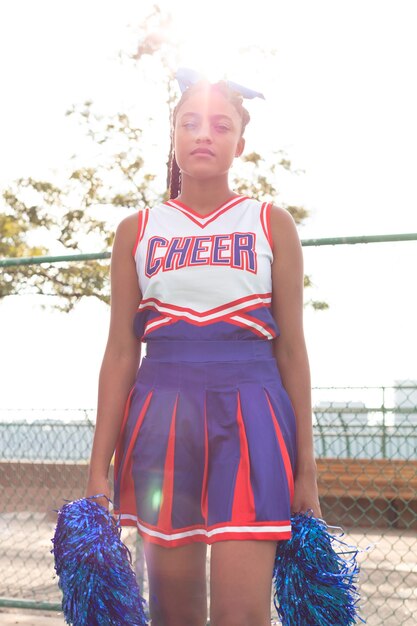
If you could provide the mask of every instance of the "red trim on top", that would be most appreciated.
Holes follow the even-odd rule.
[[[175,432],[176,416],[178,401],[178,396],[177,394],[172,416],[164,469],[164,477],[162,491],[162,497],[158,520],[158,527],[164,532],[172,532],[172,511],[174,480],[175,442]]]
[[[169,325],[173,322],[173,318],[162,315],[161,317],[155,318],[151,320],[145,325],[144,332],[141,339],[143,340],[147,335],[164,326]]]
[[[149,217],[149,208],[145,208],[138,212],[138,220],[137,233],[136,240],[132,252],[133,257],[135,257],[138,245],[143,238]]]
[[[237,413],[236,418],[239,432],[240,448],[240,460],[235,485],[234,496],[232,510],[231,524],[243,522],[249,525],[256,520],[256,514],[253,490],[252,489],[250,475],[250,462],[248,446],[241,408],[240,395],[238,391],[237,400]]]
[[[263,339],[267,338],[266,334],[248,323],[239,322],[236,318],[243,315],[242,314],[239,309],[238,311],[228,314],[222,316],[218,316],[213,319],[202,321],[191,319],[185,314],[169,313],[168,321],[159,324],[148,331],[145,325],[145,333],[151,333],[159,328],[169,324],[173,324],[180,321],[184,321],[188,324],[199,327],[209,326],[217,323],[224,322],[232,324],[252,331]],[[259,307],[259,305],[253,305],[243,310],[250,311]],[[155,307],[144,307],[141,311],[149,310],[152,311],[156,311]],[[271,332],[271,340],[277,336]]]
[[[250,326],[254,331],[261,332],[257,329],[250,325],[255,324],[260,326],[262,328],[273,338],[277,336],[275,331],[265,322],[255,317],[246,314],[246,309],[245,312],[236,312],[230,315],[231,320],[238,317],[248,322],[248,325],[243,324],[239,323],[239,319],[236,319],[237,325],[241,325],[245,327]],[[264,333],[262,336],[265,337]]]
[[[137,248],[140,240],[141,230],[142,230],[143,214],[143,210],[139,210],[141,211],[138,211],[138,216],[137,233],[135,242],[134,246],[132,250],[132,256],[135,257]]]
[[[225,208],[229,208],[229,204],[233,206],[244,199],[248,199],[248,196],[234,196],[220,205],[220,206],[214,209],[208,213],[203,215],[199,213],[179,200],[175,199],[171,199],[165,202],[165,204],[169,204],[171,206],[175,206],[180,207],[189,213],[200,219],[205,219],[211,216],[215,213]]]
[[[259,337],[263,340],[267,340],[267,336],[258,329],[249,324],[243,322],[238,320],[236,315],[232,315],[227,318],[220,321],[225,321],[231,324],[247,330],[253,333]],[[240,313],[238,317],[243,317]]]
[[[245,200],[249,199],[248,196],[238,196],[227,201],[212,211],[204,215],[200,214],[183,203],[178,200],[170,200],[163,203],[178,210],[179,210],[187,217],[202,228],[204,228],[218,217],[238,204]]]
[[[290,503],[292,503],[294,494],[294,481],[291,464],[289,456],[283,436],[280,428],[279,423],[274,411],[268,394],[266,390],[264,390],[268,403],[270,411],[272,416],[276,434],[281,451],[282,456],[284,463],[286,473],[290,496]]]
[[[271,216],[272,204],[264,202],[261,207],[261,224],[266,237],[271,248],[273,251],[273,241],[271,229]]]
[[[264,294],[253,294],[235,300],[211,309],[209,309],[203,312],[199,312],[187,307],[183,307],[165,302],[165,303],[156,298],[151,298],[143,299],[138,307],[138,311],[147,308],[148,304],[154,303],[164,308],[169,308],[174,311],[191,313],[193,315],[204,318],[208,315],[228,309],[237,305],[257,298],[262,301],[271,299],[272,291]],[[235,313],[239,312],[234,310],[231,314]],[[258,306],[263,306],[257,301]],[[270,303],[268,302],[263,305],[265,306]]]
[[[141,232],[139,240],[140,241],[142,240],[145,232],[146,227],[148,222],[150,209],[146,207],[145,211]]]
[[[209,313],[201,313],[191,310],[184,309],[182,313],[180,307],[176,307],[177,310],[170,310],[168,306],[148,305],[142,306],[143,302],[137,311],[142,312],[147,310],[161,312],[160,320],[166,314],[171,322],[166,322],[166,324],[183,320],[192,325],[201,327],[211,325],[220,322],[232,323],[236,325],[241,325],[235,322],[234,318],[238,316],[244,316],[243,314],[259,308],[268,306],[270,303],[263,303],[258,301],[231,311],[226,309],[225,313],[213,316]],[[192,316],[196,317],[201,315],[201,319],[192,319]],[[272,337],[277,336],[271,332]],[[160,326],[165,325],[161,322]],[[148,324],[145,328],[145,333],[147,328]],[[257,329],[253,329],[255,333]],[[152,322],[147,323],[151,324]]]

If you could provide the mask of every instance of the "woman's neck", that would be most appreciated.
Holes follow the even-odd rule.
[[[227,180],[211,179],[201,180],[191,179],[185,176],[182,180],[180,193],[177,199],[197,212],[203,215],[212,211],[224,203],[231,198],[238,195],[231,190]]]

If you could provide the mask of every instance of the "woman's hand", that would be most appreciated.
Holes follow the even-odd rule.
[[[104,508],[109,509],[109,502],[106,498],[110,498],[110,493],[111,493],[109,481],[106,476],[89,476],[87,484],[86,493],[86,497],[94,496],[100,494],[102,494],[107,497],[97,498],[93,500],[104,507]]]
[[[296,476],[294,483],[294,496],[291,508],[292,513],[304,513],[310,510],[312,510],[314,517],[322,518],[321,508],[319,501],[316,475],[315,471],[311,471]]]

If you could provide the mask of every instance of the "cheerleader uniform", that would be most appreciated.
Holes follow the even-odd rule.
[[[272,348],[272,340],[280,334],[271,312],[272,279],[271,266],[273,257],[269,218],[271,206],[243,196],[233,198],[204,217],[176,199],[139,212],[137,240],[133,251],[142,298],[134,322],[136,337],[146,344],[146,351],[128,399],[115,456],[115,511],[122,525],[135,525],[144,539],[166,547],[173,547],[196,541],[211,543],[222,540],[282,540],[291,537],[290,515],[296,448],[295,416],[288,396],[282,384]]]

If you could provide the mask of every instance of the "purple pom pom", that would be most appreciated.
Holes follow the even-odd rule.
[[[52,541],[56,572],[59,578],[59,586],[63,593],[62,606],[66,622],[75,626],[147,626],[147,621],[144,611],[145,602],[141,595],[131,563],[130,552],[120,539],[121,530],[107,509],[100,505],[91,498],[84,498],[64,505],[58,513],[58,521]]]
[[[330,534],[324,521],[314,517],[310,513],[293,515],[292,520],[292,539],[278,543],[274,568],[274,603],[283,626],[350,626],[357,623],[357,619],[364,621],[358,614],[357,604],[359,595],[356,587],[359,569],[356,559],[358,549],[349,547],[337,537]]]

